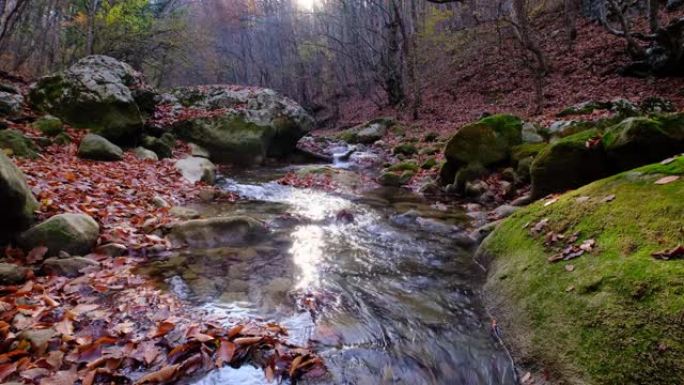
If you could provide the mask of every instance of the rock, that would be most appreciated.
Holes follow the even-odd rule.
[[[143,119],[132,90],[146,87],[141,74],[132,69],[129,65],[107,56],[93,55],[81,59],[65,71],[44,77],[32,86],[29,95],[29,101],[36,109],[47,112],[76,127],[88,128],[93,132],[119,144],[131,143],[137,140],[143,126]]]
[[[34,122],[33,126],[46,135],[52,137],[56,136],[64,132],[63,122],[58,118],[54,116],[50,115],[44,115]]]
[[[169,158],[173,156],[171,143],[175,142],[175,138],[173,141],[169,138],[165,139],[149,136],[145,136],[142,141],[142,146],[147,149],[153,151],[157,155],[158,159],[162,159]]]
[[[213,201],[216,197],[217,193],[217,191],[213,189],[205,188],[207,189],[202,189],[198,194],[198,196],[202,202],[208,203]]]
[[[383,186],[394,187],[399,187],[404,185],[408,183],[414,177],[415,173],[411,171],[405,171],[401,173],[393,172],[389,171],[385,171],[378,177],[377,182]]]
[[[158,161],[159,159],[156,153],[143,147],[136,147],[136,148],[132,150],[137,159],[146,160]]]
[[[39,245],[47,246],[48,250],[48,255],[57,255],[60,251],[64,251],[72,255],[82,254],[86,254],[90,252],[95,244],[99,235],[99,226],[96,221],[89,216],[82,214],[65,213],[53,216],[41,223],[27,230],[19,235],[18,240],[19,245],[28,250]]]
[[[418,151],[415,145],[410,143],[406,143],[395,146],[391,152],[395,155],[401,155],[410,156],[416,154]]]
[[[517,211],[520,208],[513,205],[501,205],[493,210],[491,213],[496,219],[502,219],[507,217],[511,215]]]
[[[592,113],[594,110],[610,108],[611,104],[609,103],[603,103],[595,101],[586,101],[574,105],[569,107],[557,114],[558,117],[561,117],[569,115],[584,115]]]
[[[560,120],[558,121],[554,121],[548,128],[548,133],[553,136],[560,137],[558,136],[563,136],[566,131],[576,123],[575,121]]]
[[[15,117],[21,113],[22,105],[24,101],[23,97],[19,94],[14,92],[0,91],[0,116]]]
[[[193,143],[189,143],[189,146],[191,151],[191,155],[194,157],[210,158],[210,154],[207,150],[200,146]]]
[[[545,148],[535,159],[531,166],[532,195],[535,200],[548,194],[575,188],[608,175],[609,171],[608,161],[604,151],[600,145],[592,147],[587,146],[587,141],[600,135],[597,130],[591,129],[562,139]]]
[[[168,237],[174,245],[187,245],[194,248],[210,248],[222,246],[242,246],[252,244],[262,239],[269,234],[263,223],[249,217],[239,216],[232,216],[230,217],[218,217],[206,219],[199,219],[176,223],[172,225],[171,230]]]
[[[46,259],[43,263],[42,270],[45,274],[52,275],[56,275],[70,277],[76,277],[84,273],[80,272],[86,268],[99,267],[99,263],[93,260],[86,258],[76,256],[78,257],[60,258],[56,258],[54,257]]]
[[[170,204],[162,197],[158,195],[155,195],[151,200],[153,204],[157,207],[162,208],[166,208],[170,207]]]
[[[539,133],[540,129],[535,124],[530,122],[526,122],[522,127],[521,136],[523,143],[540,143],[544,142],[543,136]]]
[[[475,240],[476,243],[480,243],[485,238],[503,221],[501,220],[498,220],[491,222],[480,227],[474,230],[470,233],[470,237]]]
[[[14,264],[8,263],[0,263],[0,285],[12,285],[19,284],[23,283],[26,279],[26,274],[29,270],[25,267]]]
[[[4,153],[0,150],[0,201],[2,205],[2,215],[0,215],[0,241],[28,227],[33,221],[34,215],[34,211],[38,209],[39,205],[28,186],[25,179],[24,175]]]
[[[80,158],[104,161],[117,161],[123,159],[123,150],[103,137],[95,134],[87,134],[81,141],[78,151],[78,155]]]
[[[441,188],[437,183],[430,181],[428,181],[419,188],[419,193],[420,193],[424,195],[436,195],[442,193]]]
[[[623,98],[616,98],[611,101],[610,104],[611,105],[610,109],[617,114],[625,117],[638,115],[640,111],[638,107],[635,104],[628,100]]]
[[[534,160],[534,157],[530,156],[519,160],[517,166],[516,170],[516,174],[522,182],[526,182],[530,180],[530,172],[531,166]]]
[[[421,165],[420,168],[424,170],[429,170],[435,168],[438,164],[437,160],[436,159],[431,157],[431,158],[426,159]]]
[[[513,206],[525,206],[533,202],[532,196],[528,194],[529,195],[523,195],[511,201],[510,205]]]
[[[643,99],[639,106],[640,110],[645,113],[649,114],[656,113],[667,113],[676,111],[674,104],[669,100],[664,98],[658,97],[650,97]]]
[[[477,198],[484,194],[484,193],[488,191],[489,187],[485,181],[477,180],[473,182],[466,182],[464,190],[465,194],[468,196]]]
[[[466,184],[475,180],[487,174],[488,172],[486,168],[479,163],[475,162],[467,165],[459,170],[455,177],[453,182],[458,193],[459,192],[464,192],[466,188]]]
[[[194,157],[189,157],[179,160],[175,164],[175,168],[180,171],[183,177],[188,181],[193,184],[199,181],[212,185],[215,183],[216,173],[216,168],[214,164],[206,158]]]
[[[483,118],[479,121],[465,125],[449,140],[445,148],[446,166],[442,168],[441,175],[442,183],[449,184],[453,180],[458,169],[465,165],[476,163],[486,167],[509,160],[512,147],[521,143],[522,122],[519,118],[509,115],[494,115]]]
[[[99,246],[95,248],[94,253],[104,255],[111,257],[117,257],[125,254],[129,250],[125,245],[116,243],[108,243]]]
[[[219,163],[233,163],[247,165],[259,164],[267,157],[283,157],[293,152],[299,139],[313,128],[314,120],[302,107],[292,100],[281,95],[270,89],[246,88],[239,88],[228,86],[212,86],[200,88],[186,88],[175,90],[174,94],[182,104],[187,106],[202,107],[210,110],[223,109],[222,114],[193,118],[180,122],[173,127],[174,132],[178,137],[202,146],[210,153],[210,160]]]
[[[32,140],[27,138],[19,131],[11,129],[0,130],[0,147],[5,153],[20,157],[24,157],[32,159],[36,158],[38,156],[37,151],[38,149]]]
[[[339,138],[351,144],[365,144],[369,145],[381,140],[387,133],[387,130],[396,122],[391,118],[378,118],[353,127],[339,134]]]
[[[628,118],[618,124],[607,129],[603,137],[603,143],[610,161],[615,169],[621,171],[656,162],[673,155],[684,152],[684,114],[675,114],[661,116]]]
[[[435,142],[439,140],[440,138],[439,134],[435,132],[429,132],[425,134],[423,138],[423,142]]]
[[[176,206],[170,209],[169,212],[170,215],[180,219],[195,219],[200,217],[200,213],[196,210],[184,207]]]

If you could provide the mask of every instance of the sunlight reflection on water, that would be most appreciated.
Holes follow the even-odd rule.
[[[320,275],[318,269],[319,265],[323,258],[324,248],[325,244],[323,227],[315,225],[299,226],[291,235],[293,242],[291,249],[288,251],[292,254],[294,264],[299,268],[300,274],[295,289],[299,290],[312,288],[318,286],[320,282]]]

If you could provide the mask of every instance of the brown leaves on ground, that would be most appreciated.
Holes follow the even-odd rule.
[[[665,260],[680,259],[684,258],[684,245],[679,245],[673,248],[661,251],[652,253],[652,256],[656,259]]]
[[[132,272],[138,261],[125,257],[103,260],[103,269],[74,279],[62,277],[39,277],[20,286],[0,286],[0,303],[3,309],[0,318],[0,381],[27,381],[42,385],[70,385],[80,381],[84,385],[107,383],[159,384],[173,382],[185,376],[200,374],[225,365],[238,365],[247,361],[259,365],[271,376],[296,378],[305,374],[309,376],[324,375],[325,368],[321,360],[309,350],[285,343],[287,331],[279,325],[250,323],[224,327],[217,320],[203,319],[174,296],[156,289],[150,282]]]
[[[529,231],[533,237],[537,237],[544,233],[543,243],[546,248],[554,252],[547,260],[552,263],[561,261],[565,261],[577,258],[585,254],[594,251],[597,246],[596,239],[587,239],[578,244],[577,243],[580,236],[579,232],[568,235],[551,230],[547,230],[551,226],[547,217],[535,223]]]

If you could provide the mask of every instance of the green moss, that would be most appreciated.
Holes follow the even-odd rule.
[[[424,135],[423,140],[425,142],[434,142],[438,140],[439,140],[439,134],[435,132],[429,132]]]
[[[396,155],[404,155],[408,156],[416,154],[418,151],[415,145],[410,143],[402,143],[404,144],[400,144],[393,148],[393,154]]]
[[[511,158],[516,162],[529,157],[534,157],[538,155],[549,144],[543,143],[526,143],[513,147],[512,150]]]
[[[547,206],[539,202],[517,212],[501,224],[483,244],[480,255],[492,257],[485,291],[487,303],[520,361],[533,363],[548,370],[553,377],[553,383],[592,384],[682,384],[684,380],[684,332],[681,319],[684,310],[684,260],[659,261],[651,257],[651,253],[684,243],[684,235],[676,224],[684,217],[684,178],[665,185],[655,185],[654,181],[666,174],[684,175],[684,156],[671,163],[651,165],[598,181],[560,197],[556,203]],[[598,243],[595,251],[568,262],[548,263],[547,258],[555,252],[544,248],[544,236],[531,236],[529,229],[545,217],[549,222],[547,230],[570,235],[578,232],[581,241],[592,238]],[[604,197],[614,194],[615,200],[602,202]],[[575,199],[581,196],[590,198],[582,204]],[[574,264],[574,271],[570,272],[564,268]]]
[[[44,134],[48,136],[56,136],[64,131],[62,122],[59,118],[49,115],[45,115],[37,120],[33,125]]]
[[[11,129],[8,129],[0,131],[0,149],[7,150],[4,152],[20,157],[24,157],[33,159],[37,157],[37,151],[38,149],[34,142],[27,138],[19,131]]]
[[[508,160],[511,147],[521,143],[522,120],[512,115],[494,115],[481,119],[480,121],[463,126],[450,140],[446,147],[445,154],[448,160],[456,165],[477,162],[485,166]]]
[[[431,157],[424,161],[422,165],[421,164],[421,168],[425,170],[429,170],[435,168],[438,164],[437,160],[435,158]]]
[[[412,171],[417,172],[420,168],[416,161],[404,161],[392,165],[386,170],[391,171]]]

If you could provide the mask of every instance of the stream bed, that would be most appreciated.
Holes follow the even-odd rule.
[[[245,199],[235,203],[198,204],[190,207],[204,216],[248,215],[268,223],[267,241],[248,247],[181,250],[167,258],[149,263],[144,269],[166,287],[196,306],[197,310],[224,317],[227,322],[243,319],[258,319],[277,322],[288,329],[290,342],[312,346],[323,358],[331,375],[316,384],[516,384],[513,365],[507,353],[496,341],[479,298],[484,273],[472,259],[472,251],[459,248],[452,238],[467,218],[458,206],[431,205],[418,196],[398,189],[378,189],[355,195],[344,195],[280,185],[273,182],[291,168],[257,168],[220,180],[219,188],[240,194]],[[238,369],[226,367],[195,380],[197,385],[266,384],[262,369],[244,365]]]

